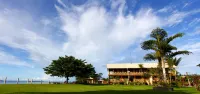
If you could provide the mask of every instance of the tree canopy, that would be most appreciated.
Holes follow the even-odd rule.
[[[154,52],[149,53],[144,56],[144,60],[158,60],[159,66],[162,67],[163,73],[163,78],[166,83],[166,78],[165,67],[166,59],[168,58],[172,58],[176,56],[176,55],[185,54],[187,55],[191,53],[190,52],[185,50],[183,51],[177,51],[177,47],[174,46],[170,44],[170,42],[177,38],[181,37],[185,34],[181,33],[178,33],[172,36],[168,37],[168,36],[167,32],[163,29],[159,28],[154,29],[151,33],[150,36],[152,39],[145,41],[141,44],[141,48],[145,50],[151,50]]]
[[[76,57],[70,56],[67,56],[63,57],[59,57],[58,60],[52,60],[52,63],[48,66],[44,68],[43,68],[46,74],[50,74],[50,76],[52,76],[65,77],[68,84],[69,77],[75,77],[73,76],[80,77],[84,77],[86,78],[96,73],[94,67],[90,64],[86,64],[88,63],[84,60],[74,58]]]
[[[196,65],[199,67],[200,67],[200,64]]]

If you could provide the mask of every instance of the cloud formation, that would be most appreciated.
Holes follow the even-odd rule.
[[[0,50],[0,58],[1,56],[0,61],[1,61],[0,64],[6,64],[10,65],[21,66],[33,68],[34,66],[33,65],[26,62],[18,59],[18,58],[14,56],[9,54],[10,53],[3,52],[5,51]]]
[[[75,8],[73,8],[68,11],[64,10],[66,9],[61,8],[57,5],[55,6],[60,16],[60,20],[62,21],[62,29],[66,34],[68,39],[69,40],[65,43],[63,48],[65,52],[69,53],[77,57],[85,59],[89,61],[89,63],[93,63],[96,66],[101,66],[105,64],[107,64],[109,59],[123,51],[140,39],[144,38],[150,33],[152,29],[158,27],[160,24],[160,19],[154,14],[152,9],[151,8],[141,9],[135,14],[129,14],[125,16],[122,14],[124,6],[124,2],[123,2],[121,3],[120,3],[118,8],[118,12],[116,15],[112,15],[111,12],[107,12],[107,11],[104,7],[100,5],[96,6],[92,5],[74,6]],[[117,4],[113,4],[112,8],[116,8]],[[76,10],[76,9],[74,9],[77,8],[85,11],[82,11]]]

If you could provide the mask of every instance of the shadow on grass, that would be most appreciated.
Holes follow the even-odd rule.
[[[80,85],[93,86],[109,86],[111,84],[80,84]]]
[[[192,94],[192,92],[189,93],[178,90],[171,92],[164,92],[149,90],[127,90],[129,91],[125,90],[104,90],[100,91],[93,91],[77,92],[22,92],[8,93],[11,94]]]

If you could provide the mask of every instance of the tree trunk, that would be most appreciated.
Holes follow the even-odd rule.
[[[171,81],[172,83],[171,77],[172,79],[171,74],[170,72],[170,87],[171,85]]]
[[[175,81],[177,81],[177,72],[175,67]]]
[[[165,63],[163,59],[163,57],[161,57],[162,68],[163,72],[163,78],[164,82],[167,82],[166,76]]]

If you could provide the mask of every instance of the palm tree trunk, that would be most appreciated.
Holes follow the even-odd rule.
[[[171,81],[172,83],[171,77],[172,79],[171,72],[170,74],[170,87],[171,85]]]
[[[177,68],[175,68],[175,82],[177,78],[177,70],[176,72]]]
[[[162,66],[163,74],[163,79],[165,83],[167,81],[166,77],[166,73],[164,60],[162,56],[161,59]]]

